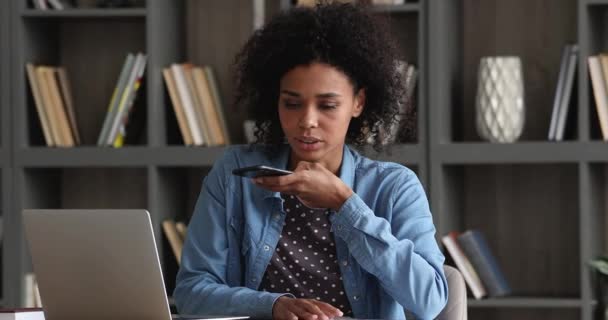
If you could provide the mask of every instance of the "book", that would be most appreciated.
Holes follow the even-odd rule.
[[[212,131],[208,124],[209,121],[206,116],[202,103],[198,94],[197,95],[196,87],[194,83],[193,75],[193,71],[194,65],[191,63],[185,63],[181,65],[185,78],[188,92],[193,102],[193,105],[197,121],[205,142],[204,145],[210,146],[214,144],[214,140],[212,136]]]
[[[578,45],[571,45],[569,48],[566,71],[562,95],[559,101],[560,105],[558,112],[556,128],[554,137],[556,141],[562,141],[564,137],[564,133],[567,119],[569,114],[571,102],[571,98],[573,90],[579,51]]]
[[[102,146],[106,144],[104,143],[107,139],[108,131],[110,130],[111,122],[116,112],[118,103],[124,89],[130,73],[133,67],[135,60],[134,54],[128,53],[122,68],[120,72],[118,80],[111,97],[103,124],[98,138],[97,145]]]
[[[73,100],[72,98],[71,87],[65,67],[57,67],[57,80],[59,84],[61,91],[61,96],[64,103],[72,135],[74,139],[76,145],[81,144],[81,140],[80,135],[77,124]]]
[[[594,97],[603,140],[608,141],[608,94],[604,78],[602,73],[602,69],[599,56],[589,56],[588,58],[589,72],[591,79]]]
[[[67,147],[71,147],[75,146],[75,142],[70,126],[64,102],[61,97],[59,86],[57,79],[57,68],[53,67],[49,67],[45,69],[45,73],[49,85],[52,102],[53,107],[54,106],[60,132],[62,136],[63,146]]]
[[[206,128],[209,128],[212,140],[210,145],[221,145],[225,144],[225,140],[223,134],[220,122],[220,118],[216,110],[207,79],[204,72],[203,68],[199,67],[194,67],[192,70],[192,76],[196,94],[198,95],[204,115]]]
[[[118,102],[116,112],[112,119],[109,131],[104,144],[108,146],[120,147],[116,145],[116,140],[119,135],[119,131],[121,127],[121,124],[124,125],[124,117],[127,116],[136,94],[145,68],[146,61],[146,57],[143,53],[138,53],[135,59],[134,65],[130,72],[127,82]]]
[[[34,100],[39,119],[42,129],[45,141],[47,146],[51,147],[55,145],[55,141],[54,141],[50,126],[50,121],[44,103],[38,78],[36,74],[35,66],[30,63],[26,63],[26,69],[28,80],[30,87]]]
[[[468,230],[457,237],[458,243],[473,266],[487,291],[489,296],[495,297],[507,295],[511,293],[511,289],[497,261],[489,247],[482,233],[477,230]]]
[[[162,227],[165,234],[175,257],[179,266],[181,262],[181,256],[183,245],[183,240],[182,240],[178,230],[174,221],[168,219],[162,222]]]
[[[560,67],[558,76],[558,80],[554,97],[553,104],[552,112],[548,136],[548,140],[555,140],[555,133],[557,125],[557,121],[560,107],[561,106],[560,101],[563,94],[563,90],[568,64],[568,59],[570,55],[570,45],[567,45],[563,48],[560,63]]]
[[[182,103],[187,122],[191,131],[194,145],[198,146],[204,144],[202,132],[198,122],[194,103],[190,95],[183,68],[178,64],[172,64],[170,67],[173,77],[175,81],[178,94]]]
[[[209,66],[203,66],[205,73],[209,86],[216,110],[219,117],[223,135],[226,144],[230,144],[230,135],[227,126],[226,118],[224,112],[224,106],[223,106],[216,78],[212,68]]]
[[[39,290],[38,285],[35,274],[33,272],[29,272],[24,275],[24,291],[23,289],[24,297],[23,295],[24,306],[28,308],[38,308],[42,307],[42,303]]]
[[[147,60],[147,56],[143,54],[137,54],[140,58],[139,64],[136,71],[136,76],[132,85],[127,99],[121,109],[119,107],[119,113],[117,116],[119,125],[118,130],[114,132],[112,139],[112,145],[116,148],[123,147],[127,133],[126,129],[129,122],[130,116],[133,112],[134,102],[140,89],[142,84],[143,74],[144,74]]]
[[[177,120],[180,131],[185,145],[189,146],[193,144],[193,140],[191,130],[187,121],[183,105],[181,101],[176,87],[175,80],[171,71],[168,67],[163,70],[163,75],[165,82],[172,104]]]
[[[185,241],[187,233],[187,227],[185,223],[180,221],[175,223],[176,229],[178,232],[183,242],[184,241]]]
[[[477,273],[473,267],[470,261],[464,253],[458,242],[457,238],[459,234],[458,232],[451,232],[442,237],[442,242],[452,258],[457,268],[461,272],[466,283],[475,299],[482,299],[487,293]]]
[[[48,121],[48,125],[50,133],[52,137],[53,145],[59,147],[64,146],[64,142],[58,125],[56,111],[51,97],[50,88],[47,77],[45,75],[47,67],[41,66],[36,66],[35,69],[36,77],[40,92],[42,100],[42,105]]]
[[[0,309],[0,320],[45,320],[43,309],[41,308],[19,308],[17,309]]]

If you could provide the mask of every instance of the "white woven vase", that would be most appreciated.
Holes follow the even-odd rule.
[[[482,138],[497,143],[508,143],[516,141],[522,133],[525,119],[523,79],[521,61],[519,57],[483,57],[480,62],[478,73],[478,84],[476,98],[476,125],[478,133]]]

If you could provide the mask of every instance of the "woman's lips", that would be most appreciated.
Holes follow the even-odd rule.
[[[303,150],[306,151],[313,151],[318,150],[321,146],[322,141],[320,139],[313,137],[298,137],[294,139],[297,143],[298,148]]]

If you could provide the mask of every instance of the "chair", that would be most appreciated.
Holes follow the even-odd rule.
[[[467,293],[464,280],[460,272],[455,268],[448,265],[444,266],[444,271],[448,284],[448,300],[446,305],[436,319],[439,320],[467,320]]]

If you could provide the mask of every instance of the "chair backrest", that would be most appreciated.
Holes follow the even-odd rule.
[[[437,320],[467,320],[467,293],[464,280],[460,272],[456,268],[449,266],[444,266],[444,271],[448,284],[448,301],[442,312],[438,315]]]

